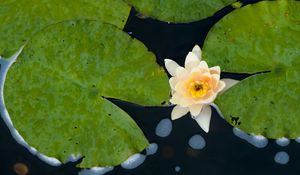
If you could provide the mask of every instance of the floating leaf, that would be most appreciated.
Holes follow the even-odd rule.
[[[155,62],[155,56],[140,42],[113,26],[94,21],[70,21],[50,26],[38,33],[30,40],[17,60],[8,71],[4,88],[5,104],[15,127],[30,145],[37,148],[41,153],[57,158],[63,162],[72,154],[85,156],[80,166],[85,167],[118,165],[132,154],[142,151],[148,144],[142,132],[135,123],[125,112],[103,97],[110,97],[144,105],[160,105],[162,101],[168,100],[169,96],[168,78],[163,70]]]
[[[42,0],[44,1],[36,0],[2,0],[0,3],[0,19],[1,23],[0,32],[0,56],[8,58],[20,48],[32,35],[48,25],[71,19],[81,19],[100,20],[117,26],[123,28],[127,20],[130,10],[129,6],[121,0],[83,0],[69,1],[71,2],[60,0]]]
[[[163,21],[171,22],[176,23],[184,23],[196,21],[213,15],[216,12],[222,8],[236,1],[234,0],[159,0],[161,1],[153,0],[124,0],[129,4],[135,7],[140,12],[147,16],[150,16],[156,19]]]
[[[278,138],[282,137],[295,138],[300,136],[300,110],[299,106],[300,102],[300,50],[299,46],[300,40],[300,1],[266,1],[251,5],[238,9],[226,16],[211,29],[205,42],[203,53],[203,57],[207,60],[210,65],[219,65],[225,72],[244,73],[253,73],[269,71],[269,72],[254,75],[242,81],[219,97],[216,102],[223,113],[226,120],[236,126],[249,133],[260,134],[270,138]]]

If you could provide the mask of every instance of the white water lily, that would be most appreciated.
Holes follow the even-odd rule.
[[[219,66],[216,66],[209,68],[206,62],[201,59],[201,49],[197,44],[193,49],[186,57],[185,63],[185,67],[182,67],[172,60],[168,59],[165,59],[165,65],[167,70],[172,76],[169,80],[170,85],[172,90],[172,96],[170,100],[172,104],[176,105],[173,109],[171,116],[172,120],[180,118],[190,112],[192,117],[196,120],[200,127],[206,132],[208,132],[212,113],[211,106],[218,95],[237,83],[237,80],[229,79],[220,79],[220,75],[221,71]]]

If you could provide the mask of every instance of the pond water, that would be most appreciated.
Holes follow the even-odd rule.
[[[296,175],[300,170],[300,137],[295,140],[291,140],[284,138],[273,140],[260,136],[245,133],[237,128],[234,128],[221,118],[217,111],[213,109],[213,114],[209,133],[205,133],[189,115],[175,121],[170,121],[170,114],[173,107],[143,107],[112,99],[111,101],[126,111],[137,123],[143,131],[151,144],[145,151],[134,155],[129,158],[119,166],[113,167],[96,167],[89,169],[80,169],[75,167],[76,161],[80,161],[80,157],[70,156],[68,163],[64,164],[53,158],[47,157],[28,145],[12,127],[11,122],[7,115],[3,106],[0,106],[2,118],[5,122],[0,122],[0,146],[1,154],[0,159],[1,167],[9,167],[6,169],[0,168],[0,174],[12,174],[12,168],[16,163],[21,162],[27,165],[31,175],[43,174],[60,175],[78,174],[83,175],[100,175],[105,174],[118,175],[148,175],[155,174],[172,175],[176,174],[193,175],[198,174],[213,175],[228,174],[233,175],[262,174],[283,175],[281,174]],[[157,57],[157,62],[163,67],[163,59],[170,58],[183,65],[186,54],[188,53],[195,44],[202,46],[206,35],[211,26],[226,14],[233,10],[231,7],[226,7],[210,18],[189,24],[171,24],[160,22],[150,19],[139,19],[136,15],[137,11],[132,11],[124,31],[143,42]],[[229,77],[239,79],[247,78],[247,75],[240,75],[222,74],[223,77]],[[3,72],[8,63],[6,62],[1,62],[1,71]]]

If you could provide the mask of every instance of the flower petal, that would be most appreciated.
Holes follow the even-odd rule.
[[[200,62],[202,58],[202,53],[201,48],[197,45],[195,45],[193,49],[192,48],[192,52],[199,58]]]
[[[211,107],[208,105],[204,105],[200,113],[195,119],[200,127],[206,132],[208,133],[209,131],[210,122],[211,118],[212,110],[211,112]]]
[[[178,67],[177,67],[176,71],[175,76],[177,76],[179,80],[181,80],[186,79],[186,78],[189,74],[189,72],[184,68],[180,66]]]
[[[216,74],[211,75],[212,77],[213,78],[218,81],[220,80],[220,75]]]
[[[185,64],[185,68],[188,69],[186,70],[190,72],[193,68],[197,67],[200,62],[200,60],[193,52],[189,52],[187,56],[186,57]]]
[[[200,111],[201,112],[203,105],[201,104],[196,104],[189,106],[189,110],[192,116],[196,116],[199,115]]]
[[[219,66],[215,66],[210,68],[209,69],[211,74],[220,74],[221,72],[220,67]]]
[[[220,75],[216,74],[211,75],[212,79],[211,78],[212,87],[215,92],[217,91],[217,89],[220,79]]]
[[[190,108],[184,107],[182,107],[178,105],[176,105],[173,109],[171,113],[171,119],[174,120],[175,120],[182,117],[183,116],[188,113],[189,109]]]
[[[240,81],[236,80],[227,78],[220,80],[223,81],[225,84],[225,88],[224,88],[218,93],[221,94],[223,93],[230,88],[238,83]]]
[[[217,93],[213,93],[207,98],[202,100],[201,103],[204,104],[209,104],[213,102],[216,98],[217,97]]]
[[[198,64],[198,69],[199,67],[201,71],[204,72],[209,72],[208,63],[207,65],[206,61],[200,61],[199,66]]]
[[[176,92],[175,92],[170,100],[171,103],[174,104],[179,105],[183,107],[187,107],[193,104],[193,100],[189,99],[190,98],[185,97],[182,95]]]
[[[181,101],[182,97],[182,96],[175,92],[172,96],[170,100],[171,104],[177,104]]]
[[[186,98],[182,98],[182,99],[179,104],[184,107],[187,107],[192,105],[193,104],[193,100],[191,99]]]
[[[220,80],[216,89],[216,92],[218,92],[222,91],[225,87],[226,85],[224,81]]]
[[[165,61],[165,66],[167,70],[170,74],[170,75],[174,76],[176,75],[176,71],[178,67],[180,67],[175,61],[168,59],[163,60]]]
[[[187,90],[185,83],[186,82],[180,81],[175,85],[174,90],[182,95],[186,95],[188,93]]]
[[[178,79],[175,77],[171,77],[169,80],[170,87],[173,89],[175,89],[176,84],[178,83]]]

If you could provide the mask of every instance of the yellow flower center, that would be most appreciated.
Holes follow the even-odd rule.
[[[197,81],[191,81],[188,85],[188,91],[193,98],[198,98],[203,96],[206,95],[207,91],[208,91],[209,87],[208,83],[200,80],[195,80]]]

